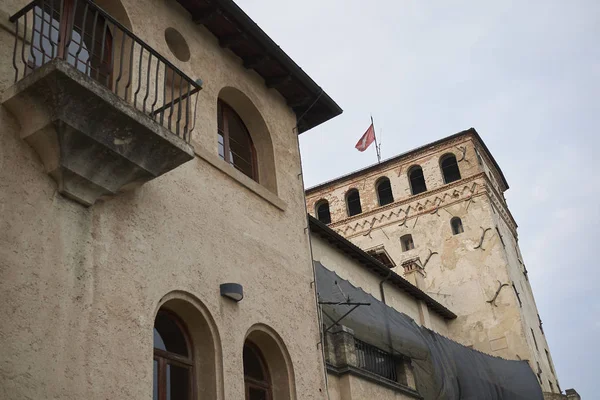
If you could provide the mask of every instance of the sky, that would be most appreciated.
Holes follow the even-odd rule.
[[[435,0],[305,0],[299,1],[263,0],[236,0],[239,5],[344,109],[344,114],[300,136],[305,183],[309,187],[376,162],[374,148],[360,154],[353,146],[368,127],[372,113],[382,147],[383,159],[471,127],[476,127],[502,169],[511,188],[505,193],[511,211],[519,226],[519,240],[562,389],[574,387],[585,400],[595,398],[597,391],[600,327],[599,262],[596,246],[600,246],[600,177],[594,160],[600,144],[600,0],[461,1]]]

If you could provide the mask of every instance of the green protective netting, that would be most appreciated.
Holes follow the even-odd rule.
[[[359,306],[339,323],[352,329],[357,338],[395,354],[401,354],[411,358],[415,374],[418,392],[427,400],[543,400],[542,391],[535,375],[526,361],[507,360],[482,353],[464,346],[419,325],[411,318],[386,305],[361,289],[356,287],[325,267],[319,262],[315,262],[319,300],[325,302],[368,302],[369,306]],[[324,321],[330,323],[329,318],[336,320],[349,311],[353,306],[342,304],[322,304],[322,311],[328,316]]]

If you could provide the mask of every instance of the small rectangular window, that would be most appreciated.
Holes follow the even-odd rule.
[[[400,238],[402,249],[403,252],[408,251],[414,249],[414,244],[411,234],[406,234],[408,235],[405,235]]]

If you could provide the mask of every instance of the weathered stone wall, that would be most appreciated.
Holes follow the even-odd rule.
[[[396,264],[395,271],[402,275],[401,262],[418,257],[426,275],[421,288],[459,316],[447,325],[450,338],[486,353],[511,359],[528,359],[535,373],[540,362],[543,390],[550,391],[549,378],[556,389],[556,379],[548,362],[543,360],[547,344],[537,325],[537,312],[531,289],[523,274],[523,264],[517,260],[516,224],[507,207],[502,194],[505,187],[497,170],[492,167],[491,156],[485,153],[476,136],[466,133],[428,147],[424,147],[398,158],[392,163],[383,163],[381,167],[368,169],[363,173],[347,177],[307,192],[308,210],[314,214],[314,204],[321,199],[329,200],[332,217],[330,227],[364,249],[382,245]],[[456,154],[462,179],[449,184],[444,184],[438,159],[449,152]],[[407,170],[416,163],[422,167],[427,185],[427,192],[411,196]],[[378,205],[374,184],[382,175],[390,178],[395,202],[382,207]],[[359,188],[363,212],[355,217],[347,217],[344,194],[351,188]],[[416,247],[403,253],[399,238],[410,233]],[[461,217],[464,233],[452,235],[450,220],[454,217]],[[539,352],[536,348],[530,333],[532,327],[536,333]],[[522,307],[512,286],[513,281],[518,290]],[[480,153],[481,163],[477,156],[476,147]]]
[[[153,324],[156,311],[166,295],[187,299],[201,309],[214,333],[216,399],[243,399],[244,393],[242,350],[246,335],[253,326],[272,331],[286,347],[292,371],[290,399],[324,399],[325,389],[314,294],[301,180],[297,137],[293,132],[295,116],[278,93],[267,88],[259,75],[244,69],[239,59],[219,46],[217,40],[203,28],[195,24],[176,2],[123,0],[135,33],[194,79],[204,79],[204,88],[199,94],[196,123],[192,141],[197,158],[135,190],[86,208],[57,194],[56,187],[32,149],[19,138],[19,126],[13,116],[0,106],[0,299],[3,305],[0,311],[0,399],[139,399],[152,397]],[[250,99],[265,120],[272,138],[277,178],[275,191],[252,181],[217,157],[217,96],[223,87],[234,87]],[[11,67],[14,36],[0,28],[0,90],[10,85],[15,73]],[[190,62],[182,63],[171,56],[164,39],[164,29],[173,26],[186,38],[192,55]],[[238,305],[219,296],[219,283],[238,282],[244,286],[245,297]],[[6,18],[27,3],[10,0],[1,4],[2,27],[11,25]]]

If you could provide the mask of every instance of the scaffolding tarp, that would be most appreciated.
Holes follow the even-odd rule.
[[[342,304],[348,302],[367,302],[369,306],[361,305],[344,317],[340,323],[352,329],[357,338],[395,354],[401,354],[412,359],[418,391],[426,400],[543,400],[542,391],[535,375],[526,361],[507,360],[485,354],[462,345],[417,324],[413,319],[383,303],[361,289],[356,287],[325,267],[319,262],[315,262],[319,301],[337,303],[321,305],[327,326],[343,316],[354,306]]]

